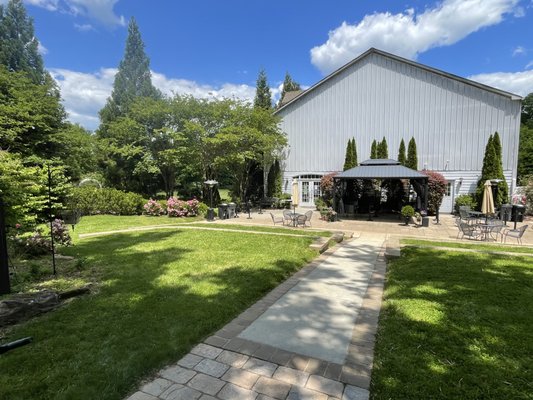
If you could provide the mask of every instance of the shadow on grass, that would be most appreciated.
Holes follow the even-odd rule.
[[[418,399],[422,398],[465,399],[529,399],[533,389],[532,379],[533,339],[532,329],[533,323],[533,271],[530,259],[526,257],[491,256],[422,249],[405,248],[402,257],[390,264],[384,306],[381,314],[372,380],[372,399]]]
[[[34,344],[0,356],[0,397],[12,399],[95,399],[120,399],[136,388],[141,378],[178,359],[203,338],[217,330],[299,268],[312,256],[307,248],[309,239],[264,237],[223,232],[196,232],[175,230],[126,233],[83,240],[65,253],[87,258],[90,268],[99,271],[100,284],[96,294],[74,300],[67,306],[13,329],[4,340],[25,336],[34,336]]]

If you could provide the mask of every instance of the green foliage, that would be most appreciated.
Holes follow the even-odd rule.
[[[98,157],[100,149],[95,136],[77,124],[66,123],[63,129],[53,136],[54,147],[57,148],[56,156],[61,160],[65,167],[66,174],[75,182],[79,182],[83,178],[88,176],[98,171]]]
[[[100,116],[103,126],[99,128],[106,130],[106,125],[120,117],[128,115],[131,104],[138,97],[144,97],[156,99],[161,98],[161,93],[152,85],[149,59],[144,50],[144,46],[138,26],[133,17],[131,17],[128,27],[128,34],[124,56],[119,65],[118,70],[114,81],[112,94],[108,99],[106,104],[100,112]]]
[[[6,224],[12,227],[17,224],[21,225],[24,231],[30,230],[38,223],[47,219],[50,206],[48,195],[48,169],[47,164],[27,165],[22,162],[22,158],[16,154],[0,151],[0,194],[7,205],[6,210]],[[63,203],[71,188],[65,175],[64,169],[60,166],[50,166],[51,176],[51,210],[53,215],[63,208]]]
[[[325,175],[321,178],[320,185],[321,192],[322,194],[322,198],[327,205],[331,207],[334,195],[334,176],[338,173],[331,173]]]
[[[54,81],[48,77],[43,84],[35,84],[22,72],[10,72],[4,67],[0,65],[0,149],[18,153],[28,157],[34,155],[47,158],[54,156],[56,152],[55,136],[61,129],[65,113],[60,103],[60,96]]]
[[[521,124],[526,126],[531,129],[533,129],[533,93],[529,93],[522,101]]]
[[[292,79],[288,72],[286,72],[282,88],[282,91],[278,102],[277,107],[280,107],[283,101],[284,97],[287,92],[301,90],[300,84],[292,80]]]
[[[518,159],[518,177],[520,181],[520,179],[529,175],[533,175],[533,120],[527,125],[522,123],[520,130],[519,148]],[[533,100],[533,94],[528,96],[532,96]]]
[[[345,161],[343,169],[345,171],[352,168],[356,167],[358,164],[357,155],[357,151],[356,147],[355,138],[353,138],[348,140],[347,145],[345,159]]]
[[[415,211],[413,207],[409,205],[406,205],[402,207],[401,211],[401,215],[405,217],[411,217],[415,215]]]
[[[388,159],[388,145],[385,137],[383,137],[383,140],[377,144],[377,154],[376,154],[378,159]]]
[[[45,78],[49,78],[48,73],[44,70],[42,58],[38,50],[39,43],[34,33],[33,20],[27,14],[22,0],[9,0],[5,7],[0,7],[0,64],[6,67],[7,71],[20,72],[24,72],[34,84],[44,84]]]
[[[261,69],[258,76],[256,84],[256,92],[254,100],[254,108],[262,108],[266,110],[270,110],[272,108],[272,104],[270,87],[268,86],[267,77],[265,70]]]
[[[412,137],[409,142],[408,147],[408,151],[407,160],[405,166],[412,169],[417,170],[418,170],[418,162],[417,151],[416,142],[414,138],[415,137]]]
[[[405,144],[403,139],[402,138],[400,144],[399,148],[398,157],[397,161],[400,162],[401,165],[405,166],[407,161],[406,155],[406,151]]]
[[[100,189],[92,187],[80,187],[73,189],[69,201],[69,207],[80,212],[84,215],[104,214],[125,215],[138,215],[142,213],[145,202],[142,196],[130,192],[126,192],[111,188],[104,188]]]
[[[376,140],[373,140],[372,145],[371,143],[370,159],[377,159],[378,157],[377,148],[378,146]]]
[[[437,172],[428,170],[424,170],[423,173],[428,176],[428,207],[427,211],[429,215],[435,215],[437,210],[440,208],[447,186],[447,182],[443,175]]]
[[[268,176],[268,184],[267,197],[279,197],[282,192],[282,175],[279,161],[276,160],[270,169]]]
[[[509,199],[508,188],[503,172],[503,168],[501,158],[501,145],[497,131],[494,136],[490,135],[486,145],[482,169],[482,173],[477,185],[476,193],[479,205],[481,204],[486,180],[500,179],[502,181],[498,183],[498,191],[497,198],[494,199],[495,206],[499,206],[502,204],[507,203]]]
[[[455,209],[456,214],[459,214],[459,207],[464,206],[468,206],[471,210],[477,209],[477,202],[475,194],[464,194],[456,197],[455,200],[454,211]]]

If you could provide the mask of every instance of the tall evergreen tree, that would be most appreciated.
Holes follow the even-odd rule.
[[[356,145],[355,138],[352,138],[351,150],[352,154],[352,158],[353,162],[352,163],[352,167],[354,167],[358,166],[358,158]]]
[[[385,137],[383,137],[383,139],[377,146],[377,158],[380,159],[388,159],[388,147],[387,142]]]
[[[414,137],[412,137],[408,145],[408,152],[406,164],[406,167],[416,170],[418,170],[418,165],[417,150],[416,143]]]
[[[404,140],[402,139],[400,143],[398,155],[398,160],[400,163],[400,164],[405,166],[406,164],[406,150]]]
[[[348,140],[345,155],[345,160],[343,168],[343,171],[345,171],[351,168],[352,168],[353,161],[352,159],[353,155],[352,148],[352,144],[351,140]]]
[[[22,71],[26,73],[34,83],[41,84],[45,82],[47,74],[44,68],[43,60],[38,51],[39,43],[34,33],[33,19],[28,16],[22,0],[10,0],[5,7],[0,7],[0,64],[5,65],[8,71]]]
[[[376,140],[373,140],[371,147],[370,158],[371,159],[377,159],[377,144]]]
[[[153,86],[151,78],[150,65],[150,61],[144,50],[144,46],[138,26],[134,18],[131,18],[128,28],[128,34],[124,56],[119,65],[118,70],[114,81],[112,94],[108,99],[106,104],[100,112],[100,117],[103,124],[105,124],[115,120],[119,117],[127,115],[130,106],[136,97],[147,97],[157,99],[162,97],[160,91]]]
[[[495,205],[500,205],[508,201],[508,186],[505,180],[505,177],[503,173],[502,154],[502,147],[498,132],[497,132],[489,137],[486,147],[483,161],[482,174],[478,184],[476,192],[479,198],[482,199],[485,181],[488,180],[499,179],[497,197],[494,199]]]
[[[283,84],[282,91],[278,102],[277,107],[280,107],[283,101],[283,99],[286,93],[292,91],[301,90],[300,84],[294,81],[291,77],[287,71],[285,77]]]
[[[254,100],[254,107],[258,108],[259,107],[265,109],[272,109],[271,92],[267,80],[267,76],[265,70],[261,69],[258,76],[256,84],[256,94]]]

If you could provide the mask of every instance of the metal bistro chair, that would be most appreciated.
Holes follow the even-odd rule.
[[[304,213],[304,215],[298,215],[296,218],[296,226],[301,226],[305,228],[307,219],[307,217]]]
[[[521,239],[528,226],[529,225],[525,225],[520,228],[515,230],[507,229],[502,232],[502,242],[506,242],[507,237],[511,237],[517,239],[518,244],[522,244],[522,239]]]
[[[476,239],[482,235],[482,233],[478,228],[477,226],[468,224],[467,222],[464,222],[460,220],[458,221],[458,225],[459,231],[457,237],[459,240],[459,235],[462,235],[460,239],[463,239],[465,236],[471,239]]]
[[[471,215],[470,212],[471,210],[469,206],[460,206],[459,209],[459,214],[461,219],[467,222],[471,223],[475,221],[477,221],[477,217]]]
[[[277,223],[281,223],[283,226],[285,219],[282,217],[276,217],[271,211],[270,213],[271,217],[274,224],[275,226]]]
[[[293,221],[292,216],[291,217],[292,213],[291,210],[287,209],[283,210],[283,225],[287,224],[288,225],[292,225]]]
[[[305,213],[306,219],[306,223],[310,224],[309,225],[310,228],[311,226],[311,220],[313,213],[313,212],[314,211],[310,210],[306,212]]]

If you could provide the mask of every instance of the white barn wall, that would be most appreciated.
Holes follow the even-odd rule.
[[[404,139],[406,148],[411,137],[415,138],[417,144],[419,167],[439,171],[450,179],[464,177],[459,194],[471,192],[473,181],[480,175],[486,142],[490,135],[498,130],[502,142],[504,173],[510,187],[515,186],[521,104],[519,100],[512,99],[501,94],[468,84],[444,74],[440,74],[371,51],[368,55],[325,80],[307,93],[287,105],[277,113],[282,117],[281,127],[288,135],[289,146],[284,164],[284,177],[288,182],[295,176],[306,174],[322,174],[342,170],[347,140],[355,136],[359,162],[369,158],[372,140],[386,138],[388,145],[390,158],[396,159],[400,141]]]

